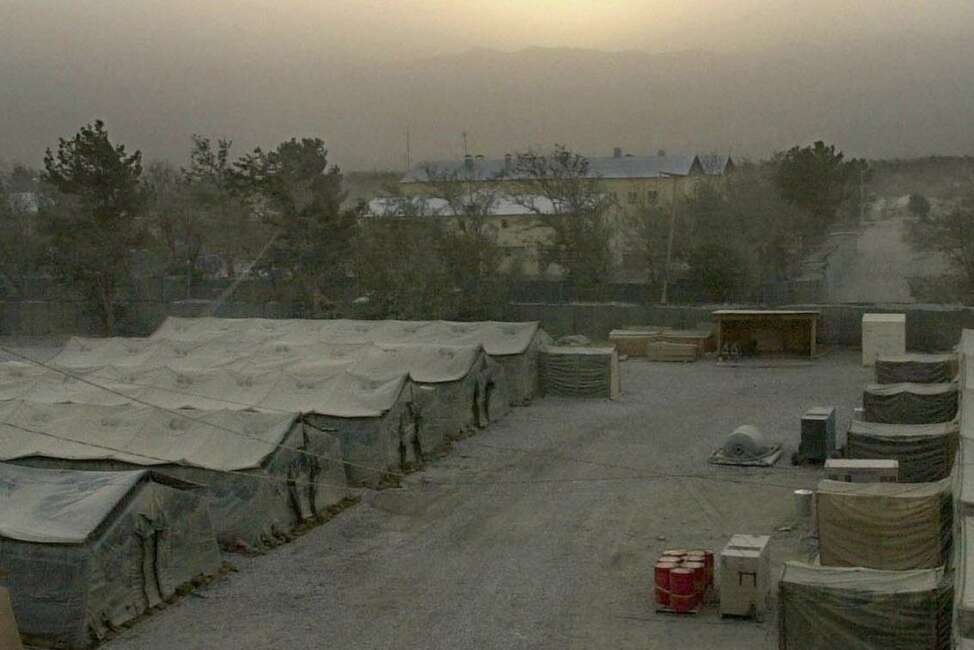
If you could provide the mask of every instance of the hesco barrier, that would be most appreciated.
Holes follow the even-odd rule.
[[[661,325],[682,329],[697,329],[701,323],[710,322],[713,310],[731,308],[761,308],[753,305],[685,305],[671,306],[614,302],[610,303],[510,303],[505,319],[515,321],[540,321],[544,330],[556,338],[566,334],[582,334],[596,340],[607,340],[610,331],[632,325]],[[894,312],[907,314],[907,349],[919,352],[946,351],[958,343],[962,329],[974,329],[974,307],[915,304],[796,304],[774,307],[780,309],[814,309],[823,313],[818,328],[818,342],[845,347],[859,347],[861,343],[861,320],[864,313]],[[72,334],[99,334],[98,324],[86,302],[66,300],[0,301],[0,335],[42,336]],[[147,336],[168,316],[195,316],[207,314],[216,304],[214,300],[196,299],[167,302],[153,301],[125,303],[116,335]],[[227,302],[219,305],[211,315],[226,317],[294,318],[303,317],[287,304],[279,302]]]
[[[607,340],[610,331],[632,325],[661,325],[682,329],[695,329],[702,323],[711,321],[711,313],[717,309],[740,308],[759,309],[764,307],[752,305],[684,305],[672,306],[623,303],[583,303],[561,304],[513,303],[509,306],[508,321],[536,320],[541,322],[544,330],[556,338],[568,334],[582,334],[596,340]],[[905,313],[907,318],[907,348],[912,351],[929,352],[951,350],[958,342],[963,328],[974,329],[974,307],[918,304],[793,304],[773,307],[779,309],[817,310],[822,314],[817,331],[819,343],[844,347],[859,347],[861,343],[861,320],[864,313]]]

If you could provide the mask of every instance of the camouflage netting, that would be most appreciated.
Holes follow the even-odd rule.
[[[956,354],[908,354],[895,356],[880,356],[876,361],[875,365],[876,383],[881,384],[908,383],[947,383],[956,379],[958,370],[958,358]]]
[[[924,384],[909,383],[897,384],[871,384],[866,387],[863,394],[864,419],[869,422],[893,424],[931,424],[951,421],[956,417],[958,410],[958,385],[954,383]]]
[[[618,356],[614,347],[605,348],[557,346],[545,346],[541,356],[541,369],[542,387],[545,394],[568,397],[609,398],[613,399],[619,396],[621,392]]]
[[[816,493],[816,507],[821,565],[837,567],[862,567],[886,570],[902,570],[932,568],[945,565],[949,561],[953,530],[953,514],[952,479],[932,483],[852,483],[824,480],[819,483]]]
[[[899,464],[899,482],[914,483],[938,481],[949,477],[952,471],[959,441],[959,423],[955,421],[942,423],[914,425],[886,424],[853,420],[847,435],[846,457],[856,459],[888,459],[897,460]]]
[[[940,568],[908,571],[886,571],[858,568],[841,568],[814,566],[796,562],[787,562],[779,584],[779,649],[785,650],[947,650],[952,647],[951,631],[953,588],[951,579]]]

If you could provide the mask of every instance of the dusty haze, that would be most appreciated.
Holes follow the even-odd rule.
[[[0,158],[38,164],[45,148],[97,116],[106,120],[115,139],[144,150],[148,158],[184,159],[192,132],[234,138],[239,150],[296,136],[317,135],[325,139],[338,162],[348,169],[401,168],[405,161],[404,133],[410,130],[413,160],[459,155],[464,129],[474,152],[490,155],[558,141],[592,154],[605,154],[618,145],[635,152],[662,148],[728,152],[752,157],[816,138],[831,140],[854,155],[880,157],[974,153],[974,132],[968,125],[974,110],[974,5],[968,0],[914,2],[905,0],[723,1],[672,4],[654,0],[495,0],[489,3],[470,0],[239,0],[202,3],[185,0],[0,0]]]

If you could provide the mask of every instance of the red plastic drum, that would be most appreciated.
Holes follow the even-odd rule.
[[[690,569],[679,567],[670,570],[670,607],[676,612],[681,613],[690,611],[695,608],[697,601],[696,595],[694,591],[694,571]]]
[[[655,583],[654,592],[655,590],[655,602],[659,605],[665,607],[670,607],[670,572],[678,566],[674,563],[661,561],[656,563],[654,571]]]

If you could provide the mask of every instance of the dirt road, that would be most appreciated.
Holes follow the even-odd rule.
[[[775,565],[798,552],[797,532],[775,532],[793,520],[792,489],[815,485],[819,471],[793,468],[784,460],[773,470],[719,468],[705,463],[709,453],[736,426],[750,422],[793,449],[798,442],[799,417],[809,406],[837,405],[843,431],[869,377],[855,353],[836,353],[814,364],[787,368],[725,368],[710,362],[686,364],[623,363],[624,398],[616,402],[544,399],[465,441],[423,473],[411,475],[403,489],[366,493],[362,503],[298,540],[259,558],[231,557],[241,570],[140,623],[106,646],[108,650],[386,648],[452,650],[463,648],[533,649],[710,648],[751,650],[776,647],[774,622],[722,621],[712,609],[690,619],[655,614],[651,600],[652,563],[662,549],[676,545],[719,549],[731,533],[772,534]]]

